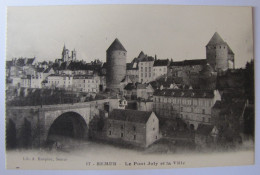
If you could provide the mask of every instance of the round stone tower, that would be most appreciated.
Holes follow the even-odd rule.
[[[206,53],[207,61],[213,69],[217,71],[220,70],[226,70],[230,68],[234,68],[234,54],[233,52],[228,45],[220,36],[217,32],[213,35],[213,36],[209,42],[206,46]]]
[[[118,90],[120,87],[120,82],[125,78],[126,74],[126,60],[127,52],[126,50],[117,38],[114,41],[107,50],[106,53],[107,70],[106,75],[106,79],[107,89],[112,90]]]

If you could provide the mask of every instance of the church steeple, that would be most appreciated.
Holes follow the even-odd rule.
[[[66,49],[65,42],[64,45],[62,53],[62,61],[65,62],[69,60],[69,51],[70,50]]]

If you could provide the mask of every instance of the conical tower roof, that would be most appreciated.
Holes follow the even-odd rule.
[[[226,44],[226,43],[220,36],[216,31],[213,36],[208,43],[207,46],[212,45]]]
[[[114,41],[107,50],[107,52],[110,51],[117,50],[126,51],[126,50],[118,39],[116,38]]]
[[[138,56],[138,58],[141,58],[145,56],[144,52],[142,50]]]

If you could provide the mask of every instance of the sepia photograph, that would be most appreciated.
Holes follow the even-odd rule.
[[[5,84],[5,159],[6,169],[15,170],[105,170],[161,169],[236,166],[254,165],[255,161],[255,66],[253,24],[253,7],[243,6],[194,6],[172,5],[92,5],[41,6],[11,6],[7,7],[6,32]]]

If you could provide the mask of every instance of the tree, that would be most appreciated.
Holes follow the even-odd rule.
[[[250,103],[254,103],[255,90],[254,87],[254,60],[250,60],[252,61],[246,63],[245,74],[244,73],[245,77],[245,85],[244,83],[245,92],[248,98]]]

